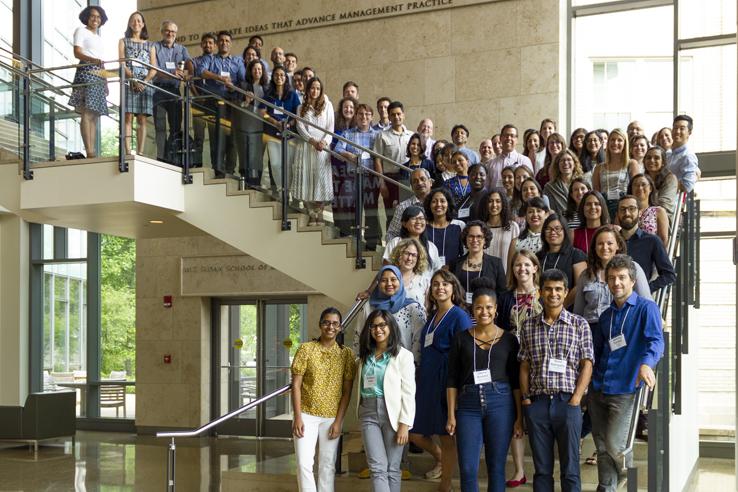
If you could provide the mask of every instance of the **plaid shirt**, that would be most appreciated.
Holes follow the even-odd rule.
[[[343,132],[342,136],[348,140],[349,140],[364,148],[373,149],[374,142],[379,132],[371,128],[369,130],[362,132],[358,128],[354,127]],[[338,141],[334,150],[337,153],[346,152],[361,156],[362,152],[357,148],[342,141]],[[361,164],[363,167],[373,169],[373,159],[370,154],[366,153],[366,156],[360,158]]]
[[[586,320],[563,309],[557,320],[551,325],[545,324],[545,312],[524,321],[520,334],[520,350],[517,358],[530,364],[530,382],[529,391],[531,395],[552,394],[560,392],[574,393],[579,372],[579,362],[584,359],[594,360],[593,345],[591,331]],[[561,359],[566,359],[566,371],[562,374],[548,371],[549,361],[552,356]]]

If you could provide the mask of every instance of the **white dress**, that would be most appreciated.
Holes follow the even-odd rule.
[[[290,192],[295,199],[312,202],[328,202],[333,200],[333,190],[332,169],[328,150],[333,137],[325,131],[334,132],[334,110],[331,102],[326,98],[325,106],[320,114],[316,115],[311,108],[305,115],[304,119],[316,125],[318,128],[306,124],[300,121],[297,122],[297,131],[304,138],[297,143],[291,177]],[[309,142],[310,139],[323,141],[325,145],[325,151],[318,152]],[[300,115],[302,106],[299,106],[296,114]]]

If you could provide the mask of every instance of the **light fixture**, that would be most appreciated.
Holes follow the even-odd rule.
[[[149,223],[152,224],[162,224],[165,222],[162,220],[149,220]]]

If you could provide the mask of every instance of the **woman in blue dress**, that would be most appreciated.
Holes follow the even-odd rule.
[[[439,270],[433,275],[428,297],[429,315],[426,324],[414,341],[414,352],[419,365],[416,395],[416,414],[410,437],[411,441],[434,456],[436,464],[425,476],[430,479],[442,478],[438,491],[448,491],[451,487],[451,479],[457,463],[457,454],[453,437],[448,435],[445,428],[447,420],[446,387],[448,368],[448,356],[453,338],[457,333],[471,328],[472,322],[465,310],[461,307],[465,297],[461,286],[457,278],[447,270]],[[439,437],[440,447],[435,444],[431,438],[434,434]]]

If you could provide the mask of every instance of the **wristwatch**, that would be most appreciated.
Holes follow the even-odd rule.
[[[522,394],[521,397],[521,401],[530,400],[531,395],[527,394]]]

